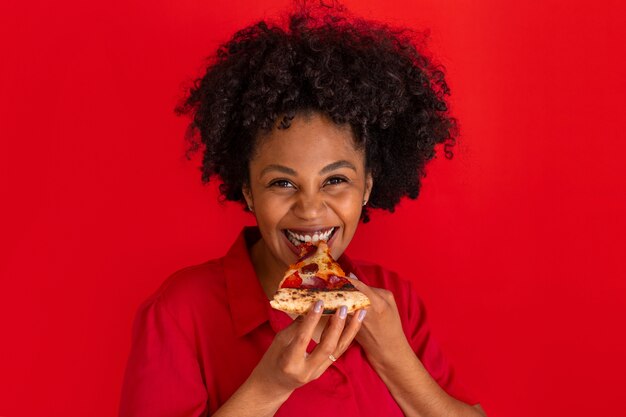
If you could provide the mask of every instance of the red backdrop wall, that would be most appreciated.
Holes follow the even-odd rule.
[[[479,396],[489,416],[626,415],[626,405],[620,398],[626,383],[625,295],[625,145],[622,122],[626,89],[624,53],[625,9],[615,1],[442,2],[433,0],[345,1],[352,11],[363,16],[431,30],[431,48],[448,69],[454,111],[461,123],[462,135],[454,160],[437,159],[431,166],[420,200],[404,202],[394,215],[379,214],[360,229],[349,250],[353,256],[376,261],[416,281],[426,303],[435,333],[464,380]],[[115,416],[123,372],[130,345],[130,327],[136,308],[173,270],[222,255],[242,226],[254,221],[234,205],[219,206],[215,186],[202,187],[196,162],[185,161],[183,136],[186,121],[175,117],[172,110],[185,82],[202,70],[204,57],[237,28],[285,9],[288,0],[211,2],[183,1],[142,1],[3,3],[0,15],[0,124],[1,235],[0,268],[0,416]]]

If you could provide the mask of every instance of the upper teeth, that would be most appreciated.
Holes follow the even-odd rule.
[[[326,241],[328,240],[334,229],[334,227],[324,232],[315,232],[312,234],[298,234],[291,231],[287,230],[290,240],[297,246],[303,242],[309,242],[316,243],[321,240]]]

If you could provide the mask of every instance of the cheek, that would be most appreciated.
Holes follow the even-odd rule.
[[[255,211],[257,222],[260,226],[264,225],[272,227],[281,220],[289,209],[289,204],[286,198],[281,198],[280,196],[272,195],[274,196],[265,195],[258,197],[255,201]]]
[[[335,199],[333,199],[333,209],[346,225],[348,227],[357,225],[360,218],[362,203],[360,194],[352,192],[350,193],[345,193],[348,195],[339,196]]]

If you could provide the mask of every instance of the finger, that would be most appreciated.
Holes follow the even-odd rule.
[[[354,274],[349,274],[351,275],[347,278],[355,288],[366,295],[370,300],[371,301],[373,296],[374,297],[378,297],[374,290],[358,279]]]
[[[315,329],[322,315],[323,309],[323,301],[318,300],[312,307],[306,315],[302,316],[293,323],[294,329],[294,334],[291,343],[296,351],[304,354],[309,343],[313,335]]]
[[[350,278],[357,280],[359,279],[354,273],[350,272],[348,276]]]
[[[345,326],[347,318],[347,307],[342,305],[330,319],[321,336],[320,342],[310,355],[309,360],[315,365],[325,368],[330,365],[329,355],[334,354],[336,351],[337,344]]]
[[[362,323],[368,310],[362,309],[361,310],[357,310],[353,316],[349,318],[340,337],[336,347],[335,353],[332,355],[337,358],[341,355],[346,351],[357,334],[361,328]]]

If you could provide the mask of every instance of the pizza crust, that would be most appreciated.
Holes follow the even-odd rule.
[[[332,314],[339,308],[344,305],[348,307],[348,313],[370,306],[370,301],[368,297],[360,291],[354,290],[333,290],[329,291],[313,289],[293,288],[279,288],[270,303],[272,307],[290,314],[306,314],[317,300],[322,300],[324,303],[324,314]]]

